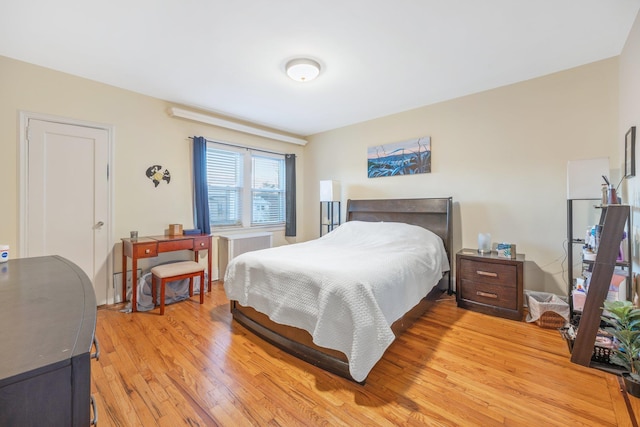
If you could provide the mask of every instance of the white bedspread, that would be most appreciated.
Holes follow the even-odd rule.
[[[341,351],[348,357],[351,376],[357,381],[363,381],[394,339],[390,325],[418,303],[440,280],[443,273],[449,270],[449,264],[442,240],[433,233],[420,227],[399,223],[349,221],[325,236],[312,241],[245,253],[233,259],[228,265],[224,280],[225,291],[228,297],[267,315],[275,322],[304,329],[309,332],[317,345]]]

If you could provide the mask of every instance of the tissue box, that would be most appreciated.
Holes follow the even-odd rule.
[[[516,246],[515,244],[503,243],[498,243],[496,248],[497,256],[500,257],[504,258],[515,259],[516,257]]]
[[[183,235],[183,228],[182,224],[169,224],[169,234],[170,236]]]

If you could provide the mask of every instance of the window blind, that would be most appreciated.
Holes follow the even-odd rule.
[[[254,155],[252,159],[252,225],[276,224],[284,222],[285,206],[285,194],[284,163],[283,159],[279,159]]]
[[[212,144],[207,147],[207,178],[209,197],[209,207],[212,226],[255,226],[284,224],[285,220],[286,200],[285,196],[286,192],[284,156],[255,154],[247,150],[221,149]],[[248,211],[244,212],[244,206],[249,206]]]
[[[221,226],[242,225],[242,154],[231,151],[207,148],[207,176],[209,196],[209,204],[211,224]]]

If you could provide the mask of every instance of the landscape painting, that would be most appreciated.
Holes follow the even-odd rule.
[[[368,178],[402,175],[411,175],[431,172],[431,144],[429,135],[401,142],[374,146],[368,148]]]

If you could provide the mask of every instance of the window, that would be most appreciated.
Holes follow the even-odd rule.
[[[284,225],[285,219],[285,175],[284,156],[275,154],[253,152],[248,149],[229,147],[208,142],[207,149],[207,176],[211,225],[219,227],[239,227]]]
[[[252,167],[252,184],[251,188],[252,212],[251,225],[273,224],[281,224],[285,222],[285,182],[284,159],[264,156],[251,155]]]

